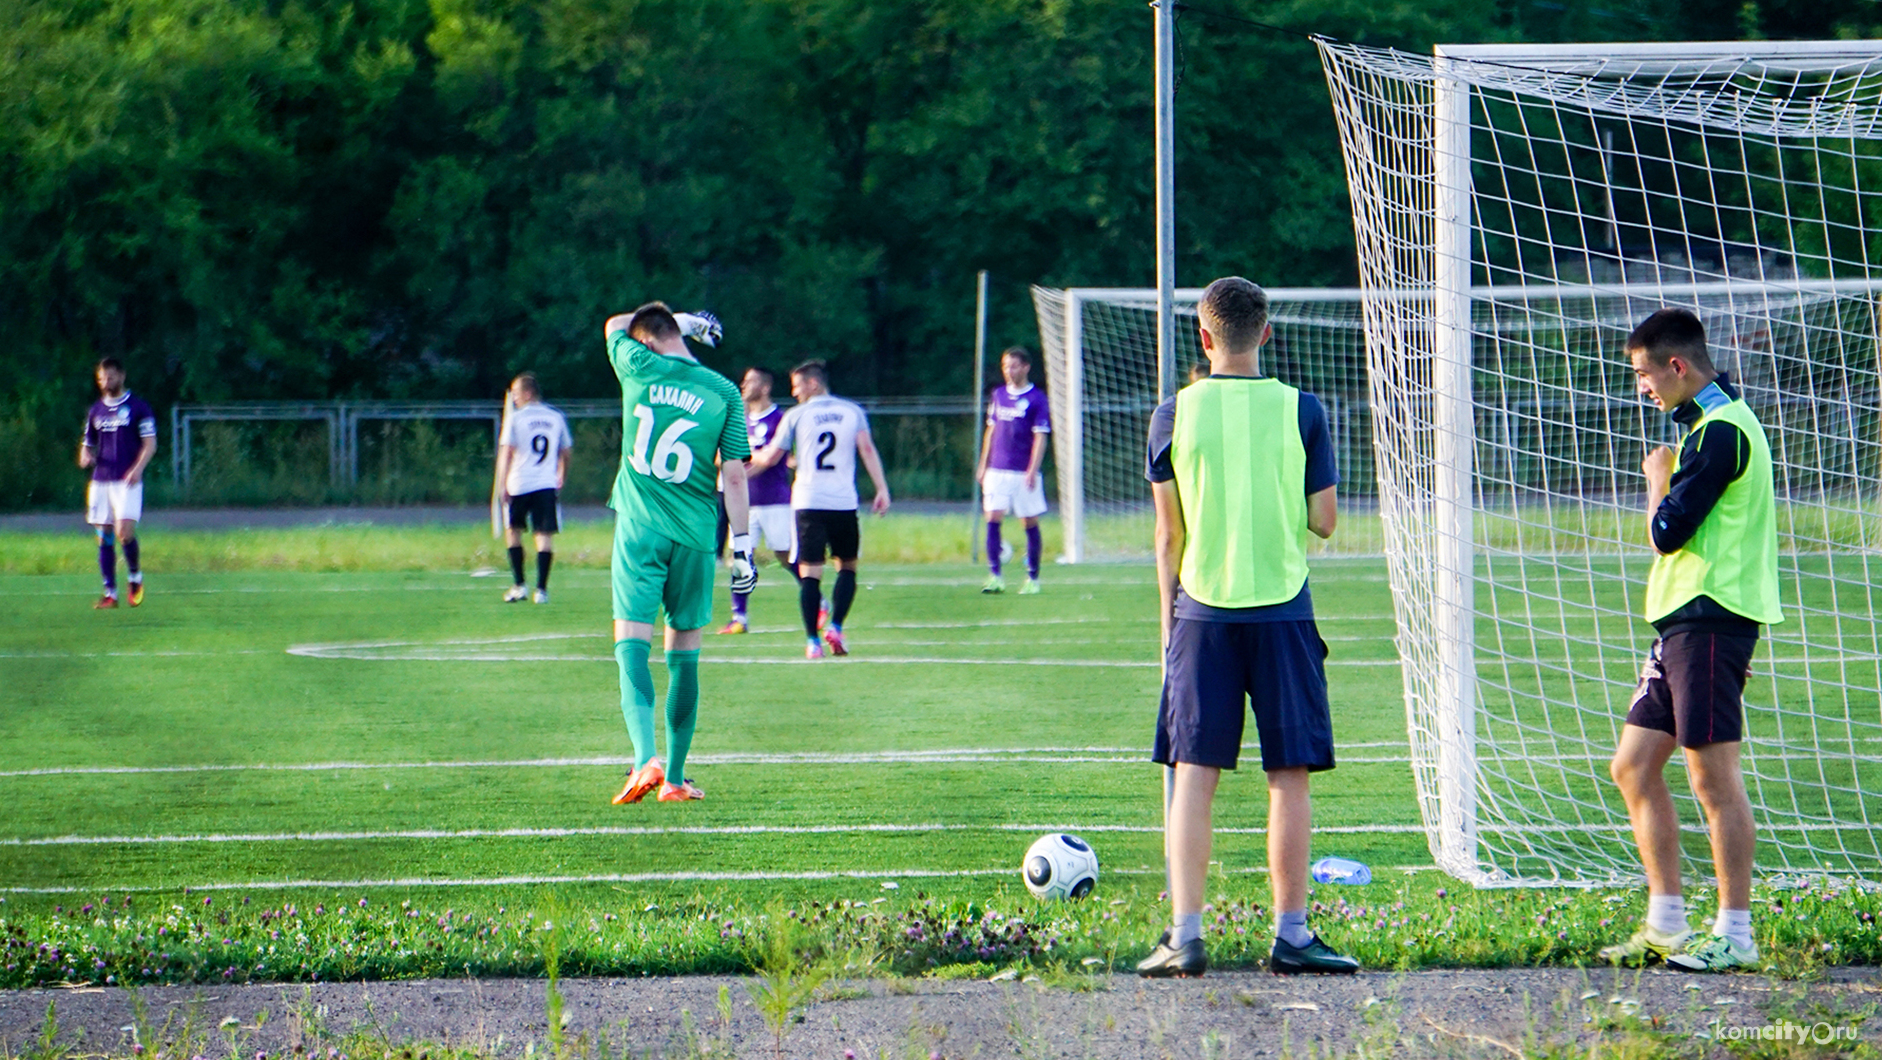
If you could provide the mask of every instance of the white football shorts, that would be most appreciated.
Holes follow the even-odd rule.
[[[791,552],[794,544],[795,522],[792,508],[789,504],[756,506],[749,509],[749,527],[753,540],[754,554],[767,549],[774,552]]]
[[[121,481],[94,481],[88,483],[87,504],[87,522],[95,526],[111,525],[120,520],[136,521],[141,519],[143,482],[131,485]]]
[[[1001,514],[1009,512],[1018,517],[1029,518],[1042,516],[1047,510],[1043,473],[1036,475],[1034,487],[1028,491],[1025,486],[1026,472],[994,469],[989,468],[982,481],[983,509],[988,514]]]

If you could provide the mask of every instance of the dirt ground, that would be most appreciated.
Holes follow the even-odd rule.
[[[1200,980],[1147,982],[1130,976],[1096,976],[1064,983],[894,980],[845,984],[787,1024],[782,1055],[794,1057],[969,1057],[1341,1056],[1357,1052],[1448,1056],[1513,1055],[1518,1048],[1620,1036],[1617,1023],[1688,1040],[1697,1031],[1715,1039],[1775,1022],[1843,1026],[1882,1000],[1882,969],[1838,969],[1810,984],[1741,976],[1693,977],[1665,971],[1528,970],[1362,973],[1355,977],[1283,979],[1257,972],[1218,974]],[[537,980],[434,980],[430,981],[145,988],[139,992],[159,1040],[175,1039],[186,1019],[207,1030],[206,1056],[294,1055],[296,1045],[325,1055],[327,1042],[362,1030],[391,1044],[450,1043],[509,1057],[546,1047],[545,983]],[[662,1056],[697,1055],[700,1037],[711,1039],[708,1055],[773,1056],[775,1043],[742,978],[564,980],[568,1036],[586,1036],[595,1053]],[[127,991],[93,988],[0,993],[0,1055],[22,1055],[40,1036],[49,1003],[56,1004],[60,1040],[70,1053],[130,1055],[134,1002]],[[1882,1044],[1882,1020],[1852,1032],[1872,1047]],[[718,1014],[722,988],[732,1007],[729,1024]],[[689,1048],[683,1022],[690,1018],[694,1041]]]

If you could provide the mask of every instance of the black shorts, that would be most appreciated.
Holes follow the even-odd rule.
[[[533,532],[540,534],[554,534],[559,532],[559,517],[558,490],[550,488],[512,496],[509,502],[509,525],[511,529],[523,530],[528,528],[533,521]]]
[[[792,560],[797,563],[823,564],[827,553],[835,559],[853,561],[859,557],[860,532],[856,510],[823,510],[801,509],[794,512],[796,531]]]
[[[1334,748],[1324,667],[1327,648],[1313,620],[1252,623],[1236,623],[1175,619],[1172,628],[1152,761],[1172,765],[1178,762],[1228,769],[1236,769],[1244,731],[1245,703],[1252,702],[1264,770],[1304,767],[1315,772],[1334,768]]]
[[[1674,735],[1680,747],[1696,748],[1719,742],[1735,742],[1743,739],[1743,691],[1749,677],[1749,664],[1758,637],[1695,631],[1674,631],[1653,641],[1625,723]]]

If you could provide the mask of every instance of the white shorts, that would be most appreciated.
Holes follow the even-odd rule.
[[[792,508],[789,504],[756,506],[749,509],[749,527],[753,540],[754,554],[767,548],[774,552],[790,552],[794,546],[795,521]]]
[[[1009,512],[1018,517],[1031,518],[1043,515],[1047,509],[1042,472],[1036,476],[1034,488],[1028,491],[1025,487],[1026,472],[994,469],[989,468],[985,474],[982,484],[983,510],[990,514],[1001,514]]]
[[[89,483],[87,498],[87,521],[94,526],[110,525],[121,520],[137,521],[141,519],[143,488],[142,482],[132,485],[119,481],[102,482],[94,480]]]

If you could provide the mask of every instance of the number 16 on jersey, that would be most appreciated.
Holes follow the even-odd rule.
[[[694,456],[690,447],[682,442],[684,434],[698,426],[697,422],[683,418],[676,420],[665,429],[649,454],[649,449],[656,423],[654,410],[646,404],[637,404],[631,411],[638,421],[635,441],[629,455],[630,466],[639,473],[678,485],[687,480],[694,466]]]

